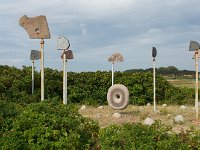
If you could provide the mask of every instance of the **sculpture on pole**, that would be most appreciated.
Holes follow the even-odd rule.
[[[194,55],[195,63],[196,76],[195,89],[195,103],[196,117],[196,122],[200,122],[198,120],[198,60],[199,56],[200,44],[198,42],[194,41],[190,41],[189,50],[190,51],[195,51]]]
[[[108,61],[112,63],[112,85],[114,85],[114,63],[117,62],[123,62],[124,60],[123,56],[119,53],[116,53],[112,55],[108,60]]]
[[[30,59],[31,61],[32,59],[32,95],[34,92],[34,60],[37,60],[41,58],[40,51],[36,50],[31,50]]]
[[[154,113],[156,110],[156,86],[155,88],[156,83],[155,74],[156,74],[155,69],[155,58],[157,55],[157,51],[155,47],[153,47],[152,50],[153,64],[153,89],[154,97],[153,95],[154,102],[153,100],[154,106]]]
[[[69,59],[73,59],[73,57],[74,59],[73,54],[71,50],[68,50],[70,46],[69,40],[62,36],[59,36],[57,42],[57,50],[63,50],[63,52],[61,56],[61,59],[63,59],[63,104],[67,104],[67,68],[66,70],[67,64],[67,60]]]
[[[44,40],[42,39],[49,39],[51,38],[50,33],[48,26],[48,24],[45,16],[38,16],[31,18],[30,18],[25,15],[21,17],[19,21],[19,25],[23,27],[26,31],[28,34],[30,39],[41,39],[40,44],[41,66],[40,64],[41,68],[41,101],[45,100],[44,99]]]

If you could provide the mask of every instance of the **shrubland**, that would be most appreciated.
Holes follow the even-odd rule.
[[[68,105],[62,105],[62,71],[55,70],[48,68],[45,69],[45,99],[42,103],[40,100],[40,76],[39,72],[35,71],[35,90],[33,94],[31,92],[31,67],[23,67],[22,69],[6,66],[0,66],[0,142],[0,149],[55,149],[143,149],[196,149],[200,148],[200,132],[195,130],[190,130],[190,132],[177,134],[170,132],[172,127],[157,122],[152,126],[148,126],[141,124],[128,123],[121,125],[111,125],[107,127],[101,128],[98,123],[91,119],[81,116],[78,111],[79,105],[86,104],[95,106],[100,105],[107,105],[106,95],[108,89],[111,85],[111,72],[82,72],[78,73],[68,72]],[[153,81],[151,72],[140,73],[122,72],[115,72],[115,83],[121,83],[128,87],[130,94],[130,104],[139,105],[144,105],[149,102],[153,102]],[[174,87],[161,76],[156,76],[156,95],[158,103],[177,104],[191,104],[194,97],[194,89]]]
[[[69,72],[68,75],[68,102],[73,103],[95,105],[100,105],[107,104],[107,100],[106,97],[108,89],[111,85],[111,72],[104,72],[99,71],[95,72],[79,72],[81,73]],[[35,90],[33,94],[31,94],[32,81],[31,74],[31,67],[24,67],[20,69],[14,67],[4,66],[0,66],[0,99],[12,102],[17,102],[25,104],[25,105],[34,102],[40,102],[40,76],[39,72],[35,71]],[[139,105],[143,105],[147,103],[151,103],[153,100],[153,81],[152,72],[140,72],[136,73],[126,72],[115,72],[115,83],[123,84],[128,87],[130,94],[130,104]],[[177,104],[191,104],[195,93],[193,88],[187,88],[175,87],[171,84],[164,78],[159,75],[156,78],[156,98],[158,103]],[[54,70],[46,67],[45,72],[45,99],[57,97],[62,99],[62,71]]]

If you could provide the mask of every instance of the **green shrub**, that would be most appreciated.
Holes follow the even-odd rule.
[[[74,105],[63,105],[56,101],[49,100],[39,103],[33,104],[35,103],[29,105],[25,107],[23,112],[13,121],[12,125],[12,129],[3,133],[1,140],[2,141],[0,145],[3,149],[64,149],[94,149],[97,147],[98,135],[99,127],[97,123],[89,119],[85,118],[78,114],[77,109]]]
[[[68,90],[67,88],[68,102],[70,103],[74,103],[94,105],[103,105],[107,104],[107,92],[111,85],[111,72],[104,72],[98,71],[96,72],[83,72],[79,73],[69,72],[68,75]],[[13,102],[17,102],[23,104],[27,104],[40,101],[40,73],[35,70],[35,89],[34,94],[31,94],[31,86],[32,88],[31,79],[31,67],[27,67],[23,66],[21,70],[14,67],[2,66],[0,64],[0,99]],[[134,73],[128,72],[115,72],[115,83],[124,84],[129,89],[130,95],[130,104],[141,105],[153,102],[153,77],[152,72],[138,72]],[[162,76],[158,75],[156,77],[156,99],[158,104],[164,104],[162,103],[171,104],[190,104],[194,98],[194,89],[174,87],[165,79]],[[45,68],[45,99],[57,97],[62,100],[62,88],[63,84],[62,71],[54,70],[49,68]]]
[[[125,124],[121,126],[117,125],[113,125],[106,128],[101,129],[100,132],[99,138],[102,150],[110,149],[121,150],[129,150],[156,149],[161,149],[165,150],[172,149],[181,149],[179,150],[185,149],[183,150],[192,149],[196,149],[200,148],[200,143],[197,138],[200,138],[200,134],[196,133],[195,135],[191,136],[190,132],[186,134],[182,132],[181,134],[168,134],[171,129],[171,128],[161,124],[157,121],[154,125],[151,126],[139,124]]]

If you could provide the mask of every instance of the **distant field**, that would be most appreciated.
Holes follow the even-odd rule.
[[[178,87],[182,87],[195,88],[195,79],[180,79],[176,78],[178,79],[168,79],[166,80],[175,86]],[[199,85],[200,87],[200,83],[199,81]]]

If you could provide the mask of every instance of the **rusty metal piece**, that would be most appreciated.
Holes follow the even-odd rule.
[[[68,51],[63,51],[63,54],[61,56],[62,60],[63,58],[64,53],[65,55],[66,53],[66,59],[73,59],[73,57],[74,59],[73,54],[71,50],[66,50]]]
[[[45,16],[38,16],[31,18],[30,18],[25,15],[21,17],[19,21],[19,25],[23,27],[26,31],[28,34],[30,39],[49,39],[51,38],[50,33],[48,26],[48,24]]]

